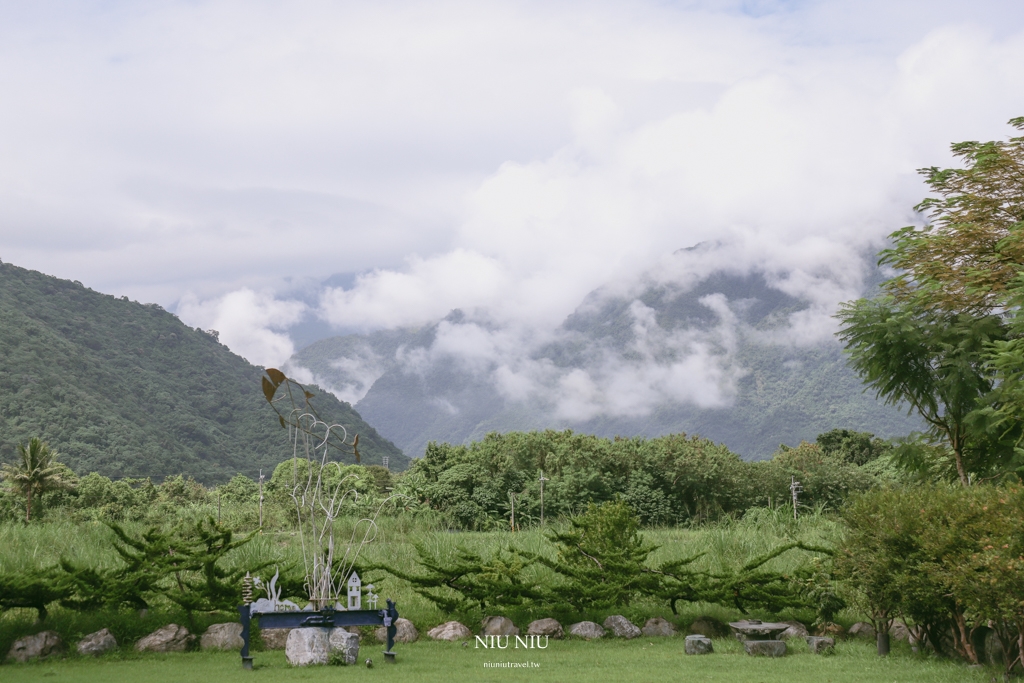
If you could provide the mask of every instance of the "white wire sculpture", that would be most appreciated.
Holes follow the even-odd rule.
[[[314,396],[278,370],[268,369],[263,382],[264,395],[278,414],[282,426],[287,426],[293,449],[293,479],[290,494],[295,506],[305,573],[305,585],[310,601],[309,609],[320,610],[326,607],[343,610],[347,601],[347,584],[363,548],[376,539],[378,530],[376,519],[385,506],[401,494],[392,494],[379,504],[371,517],[362,517],[354,523],[349,541],[339,545],[335,540],[335,522],[343,512],[355,510],[359,495],[354,486],[357,475],[344,475],[344,464],[330,458],[332,451],[354,454],[357,464],[360,460],[357,434],[350,443],[345,426],[323,422],[308,401]],[[290,408],[286,413],[278,407],[281,402],[291,403]],[[302,405],[297,405],[295,395],[302,391]],[[286,390],[276,397],[282,385]]]

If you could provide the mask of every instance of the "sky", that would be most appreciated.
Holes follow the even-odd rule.
[[[858,295],[866,271],[861,256],[876,252],[889,232],[919,219],[911,209],[926,193],[915,169],[952,163],[947,146],[957,140],[1006,138],[1008,118],[1024,115],[1024,6],[1016,0],[887,0],[623,2],[182,1],[57,3],[0,1],[0,259],[175,311],[190,325],[219,330],[222,342],[258,365],[280,365],[296,350],[289,328],[309,320],[340,333],[431,323],[458,307],[504,337],[461,340],[469,356],[486,346],[495,354],[544,338],[596,288],[634,281],[643,273],[683,278],[672,252],[704,241],[721,247],[687,267],[696,272],[716,264],[766,273],[778,286],[816,302],[819,329],[838,301]]]

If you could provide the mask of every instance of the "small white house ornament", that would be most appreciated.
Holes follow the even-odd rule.
[[[361,580],[357,573],[353,571],[348,581],[348,610],[361,610]]]

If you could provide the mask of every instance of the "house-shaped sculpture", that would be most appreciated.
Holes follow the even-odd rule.
[[[361,580],[357,573],[353,571],[348,581],[348,610],[361,610]]]

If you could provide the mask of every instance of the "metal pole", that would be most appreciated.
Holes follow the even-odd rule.
[[[259,474],[259,526],[260,532],[262,532],[263,522],[263,502],[264,498],[263,493],[263,486],[264,476],[262,473],[262,469],[260,469]]]
[[[221,492],[219,488],[218,489],[218,524],[222,523],[221,522]]]
[[[540,477],[539,481],[540,485],[540,497],[541,511],[540,524],[542,528],[544,525],[544,482],[549,480],[543,476],[543,471],[540,471]]]
[[[511,531],[514,532],[515,531],[514,512],[514,501],[515,497],[513,492],[510,491],[509,494],[511,502],[511,519],[510,523],[511,527]]]

